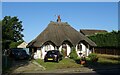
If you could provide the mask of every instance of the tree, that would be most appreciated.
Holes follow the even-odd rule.
[[[17,48],[17,46],[21,44],[21,43],[25,41],[20,41],[18,42],[11,42],[9,46],[11,47],[9,48]]]
[[[3,20],[2,21],[2,45],[3,49],[9,49],[10,48],[10,44],[13,42],[17,42],[16,43],[24,40],[21,38],[25,36],[21,33],[23,30],[22,25],[22,21],[19,21],[19,20],[16,16],[14,17],[9,16],[5,16]]]

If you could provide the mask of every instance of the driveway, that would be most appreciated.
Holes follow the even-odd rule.
[[[10,74],[19,73],[34,73],[36,71],[41,71],[45,70],[45,68],[38,64],[38,63],[26,60],[21,60],[17,61],[13,60],[12,67],[13,68],[9,68],[11,69],[6,73]]]

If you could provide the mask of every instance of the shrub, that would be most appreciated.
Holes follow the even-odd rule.
[[[91,61],[97,62],[98,60],[97,54],[93,53],[89,54],[88,58],[89,57]]]
[[[78,56],[74,47],[71,51],[70,56],[70,58],[76,60]]]

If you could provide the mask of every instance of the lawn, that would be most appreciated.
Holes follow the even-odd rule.
[[[98,54],[99,59],[98,63],[104,63],[110,65],[108,64],[120,65],[120,60],[119,62],[120,58],[120,57],[116,55],[117,56],[113,55],[109,55],[103,54]]]
[[[83,66],[81,65],[76,63],[73,59],[65,58],[60,61],[58,62],[60,63],[52,62],[44,62],[44,61],[40,59],[34,60],[37,62],[41,65],[47,69],[45,70],[50,70],[61,69],[74,68],[79,68]]]

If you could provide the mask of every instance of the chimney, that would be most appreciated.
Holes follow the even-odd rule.
[[[58,15],[58,17],[57,22],[61,22],[60,15]]]

